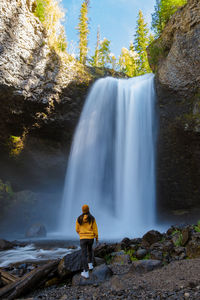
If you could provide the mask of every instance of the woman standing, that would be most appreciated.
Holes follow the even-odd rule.
[[[88,205],[83,205],[82,208],[82,214],[77,218],[76,223],[76,232],[79,234],[80,238],[80,243],[82,254],[83,272],[81,272],[81,276],[85,278],[89,278],[89,271],[87,270],[92,270],[93,268],[93,253],[92,246],[94,242],[94,238],[96,238],[96,242],[98,242],[98,231],[96,222],[94,217],[90,214],[89,207]],[[88,255],[88,261],[87,258],[87,253]]]

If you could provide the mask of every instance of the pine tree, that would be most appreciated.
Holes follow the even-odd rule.
[[[90,65],[95,67],[99,67],[99,56],[100,40],[100,28],[98,25],[97,34],[97,41],[95,51],[94,57],[93,55],[90,60]]]
[[[87,55],[88,51],[88,38],[89,30],[88,25],[89,23],[88,16],[89,0],[84,0],[82,4],[79,19],[78,29],[79,35],[79,59],[81,63],[85,64],[86,62]]]
[[[170,18],[179,8],[187,3],[187,0],[156,0],[156,4],[154,8],[155,10],[153,14],[152,15],[152,29],[154,29],[156,36],[159,36],[163,30],[166,24],[169,20]]]
[[[144,19],[141,9],[139,12],[136,29],[135,40],[134,42],[136,51],[138,53],[139,57],[139,58],[137,62],[137,74],[140,75],[151,72],[147,57],[147,53],[146,49],[148,45],[149,40],[148,35],[148,30],[147,25],[144,20]]]

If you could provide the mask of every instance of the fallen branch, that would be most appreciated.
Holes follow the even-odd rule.
[[[12,300],[30,291],[33,287],[37,287],[38,284],[46,278],[49,273],[55,270],[56,270],[60,260],[56,260],[49,263],[33,270],[32,271],[21,278],[14,282],[9,284],[6,286],[0,289],[0,299],[3,299]]]
[[[5,285],[15,282],[19,279],[18,277],[8,273],[9,272],[6,272],[2,270],[0,270],[0,275],[1,279]]]

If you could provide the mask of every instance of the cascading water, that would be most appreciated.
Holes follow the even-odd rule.
[[[154,77],[151,73],[143,76],[129,79],[115,79],[110,77],[98,80],[93,86],[86,100],[75,134],[68,163],[61,215],[60,231],[67,237],[74,237],[75,233],[75,225],[76,217],[81,214],[81,208],[83,204],[89,204],[91,212],[96,218],[100,233],[100,238],[120,238],[128,235],[132,237],[154,226],[155,214],[155,139],[156,135]]]

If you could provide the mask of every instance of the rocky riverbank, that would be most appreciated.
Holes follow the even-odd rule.
[[[143,237],[131,239],[125,238],[119,243],[103,243],[96,246],[94,250],[96,266],[90,273],[90,279],[81,279],[80,272],[82,268],[80,250],[74,251],[58,260],[33,263],[29,262],[25,262],[23,264],[16,264],[6,268],[1,268],[0,271],[15,277],[14,283],[5,284],[4,276],[0,292],[0,296],[4,299],[78,299],[191,299],[200,299],[200,281],[199,277],[200,267],[200,222],[196,225],[180,225],[170,227],[164,234],[154,230],[147,232]],[[17,269],[23,269],[23,271],[16,272]],[[22,295],[29,293],[26,297]]]

